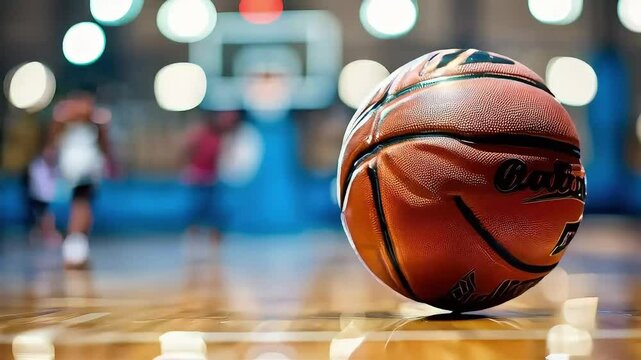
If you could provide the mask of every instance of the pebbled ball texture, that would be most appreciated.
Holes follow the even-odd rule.
[[[346,130],[338,166],[338,193],[344,227],[350,241],[365,265],[382,282],[406,297],[438,307],[455,311],[468,311],[488,308],[514,298],[533,286],[558,264],[581,222],[585,198],[585,173],[580,161],[579,139],[571,118],[535,73],[523,65],[505,56],[473,49],[461,50],[452,49],[429,53],[401,67],[384,80],[355,113]]]

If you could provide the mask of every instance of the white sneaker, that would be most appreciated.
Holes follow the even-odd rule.
[[[62,245],[62,252],[65,266],[70,267],[81,267],[87,264],[89,253],[88,237],[82,233],[72,233],[67,236]]]

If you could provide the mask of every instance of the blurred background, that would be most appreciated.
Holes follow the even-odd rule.
[[[595,359],[641,359],[639,306],[641,299],[640,263],[641,161],[641,0],[0,0],[0,8],[0,166],[0,358],[49,359],[57,359],[118,358],[165,359],[205,359],[204,352],[217,359],[311,359],[387,358],[499,359],[566,359],[593,354]],[[582,160],[588,172],[586,218],[563,263],[527,294],[481,316],[459,321],[431,317],[437,309],[403,299],[384,287],[359,264],[342,231],[335,193],[336,164],[344,130],[355,108],[381,80],[398,67],[428,52],[448,48],[474,48],[510,56],[538,72],[572,116],[582,138]],[[92,256],[88,257],[87,234],[91,238]]]
[[[340,223],[334,192],[335,167],[343,132],[353,111],[370,90],[391,71],[422,54],[441,48],[471,47],[504,54],[522,62],[542,76],[573,117],[582,137],[584,163],[589,174],[587,212],[634,216],[641,212],[641,59],[641,0],[374,0],[352,1],[330,0],[55,0],[3,0],[0,4],[0,76],[4,77],[4,96],[0,104],[0,234],[30,230],[30,197],[50,204],[51,219],[63,230],[68,217],[71,186],[61,174],[59,157],[47,153],[56,104],[79,90],[90,92],[106,119],[110,153],[102,171],[93,204],[95,232],[182,231],[202,221],[223,232],[269,234],[293,233],[313,229],[339,229]],[[39,158],[50,172],[38,171]],[[70,165],[83,163],[71,155]]]

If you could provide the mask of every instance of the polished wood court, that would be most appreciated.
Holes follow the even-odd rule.
[[[254,238],[229,235],[216,247],[206,239],[140,235],[98,237],[93,241],[91,270],[63,271],[58,249],[42,245],[29,247],[19,235],[6,235],[0,242],[0,359],[132,359],[547,359],[641,359],[641,228],[635,220],[588,216],[560,267],[528,293],[498,308],[457,316],[401,298],[376,281],[359,262],[341,232],[318,232],[292,236]]]

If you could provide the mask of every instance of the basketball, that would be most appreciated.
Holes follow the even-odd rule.
[[[584,169],[581,163],[579,138],[571,117],[536,73],[516,61],[502,55],[473,49],[461,50],[452,49],[429,53],[401,67],[384,80],[357,110],[349,123],[344,137],[338,165],[338,194],[344,228],[353,247],[367,268],[382,282],[405,297],[440,308],[458,312],[478,310],[495,306],[518,296],[535,285],[559,263],[581,222],[586,194]]]

